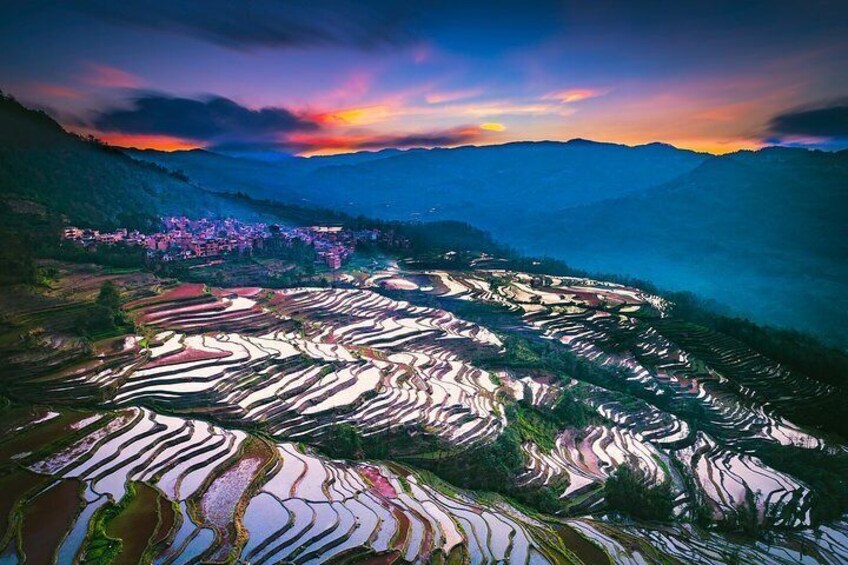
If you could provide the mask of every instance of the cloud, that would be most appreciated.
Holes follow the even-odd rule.
[[[532,103],[514,103],[508,102],[496,102],[477,104],[470,104],[455,108],[456,110],[467,115],[483,118],[489,117],[513,115],[528,115],[532,116],[539,115],[547,115],[564,117],[573,114],[575,110],[571,108],[564,108],[559,105]]]
[[[768,124],[769,133],[773,136],[788,136],[822,138],[848,138],[848,97],[826,105],[815,107],[800,108],[774,116]]]
[[[93,63],[86,63],[86,70],[79,79],[82,83],[92,86],[107,88],[137,88],[142,85],[142,80],[136,76],[126,71],[111,66]]]
[[[480,125],[480,128],[484,130],[491,131],[500,132],[506,129],[504,125],[500,123],[494,122],[487,122]]]
[[[109,109],[101,112],[83,126],[100,137],[114,144],[150,147],[165,139],[167,147],[200,146],[232,151],[277,151],[303,153],[329,152],[419,147],[453,146],[471,143],[504,130],[504,126],[496,122],[406,133],[378,132],[361,128],[350,129],[351,125],[370,122],[372,113],[379,115],[386,110],[379,107],[344,110],[322,114],[308,114],[277,107],[250,109],[224,97],[214,96],[198,99],[176,97],[158,93],[139,93],[127,107]]]
[[[454,146],[468,144],[481,139],[487,132],[477,126],[463,126],[454,128],[413,133],[383,134],[362,133],[343,135],[324,135],[292,134],[284,146],[289,149],[301,153],[310,153],[332,151],[345,151],[368,150],[392,148],[433,147]]]
[[[425,101],[429,104],[441,104],[476,97],[483,93],[481,88],[474,88],[470,89],[442,92],[436,92],[430,93],[425,96]]]
[[[377,105],[347,108],[325,112],[317,113],[311,116],[311,119],[321,124],[329,126],[355,126],[367,125],[386,120],[397,114],[397,109],[391,107],[387,104],[377,104]]]
[[[364,49],[372,49],[406,43],[412,40],[407,23],[415,14],[414,9],[401,2],[385,1],[364,3],[348,0],[326,3],[303,0],[280,2],[273,0],[253,0],[246,2],[227,0],[205,0],[202,4],[189,0],[81,0],[72,6],[98,18],[120,24],[193,36],[231,49],[244,50],[260,47],[342,46]]]
[[[29,88],[36,94],[50,98],[79,99],[83,98],[83,93],[73,88],[64,85],[49,83],[33,83]]]
[[[319,126],[315,122],[294,113],[284,108],[272,107],[257,109],[250,109],[224,97],[213,96],[203,99],[180,98],[151,93],[140,95],[133,100],[130,109],[113,109],[102,112],[94,118],[91,125],[99,131],[129,134],[158,135],[191,140],[212,144],[231,142],[272,142],[291,132],[316,130]]]
[[[562,103],[573,103],[600,96],[608,93],[609,89],[590,89],[569,89],[548,93],[541,98],[544,100],[556,100]]]

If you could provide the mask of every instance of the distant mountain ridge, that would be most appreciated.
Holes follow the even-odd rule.
[[[519,142],[494,146],[398,150],[292,159],[276,164],[242,160],[236,165],[230,157],[215,158],[211,152],[166,153],[145,151],[129,151],[130,155],[183,171],[206,188],[224,191],[243,191],[257,197],[337,208],[349,213],[371,215],[392,219],[472,219],[480,227],[496,231],[504,209],[534,213],[616,196],[664,182],[692,169],[707,159],[706,155],[658,144],[633,147],[581,140],[566,142]]]
[[[0,213],[4,232],[14,237],[34,229],[52,233],[67,222],[91,227],[142,227],[164,213],[210,214],[243,212],[232,199],[218,199],[213,192],[243,192],[252,197],[326,208],[384,219],[461,220],[489,231],[500,241],[528,254],[554,256],[582,269],[640,277],[672,290],[691,290],[753,320],[812,332],[833,344],[848,348],[848,223],[848,151],[833,153],[784,148],[743,151],[718,157],[682,150],[660,143],[632,147],[581,140],[566,142],[522,142],[496,146],[384,151],[268,162],[198,150],[169,153],[129,150],[125,153],[67,133],[45,114],[27,109],[8,97],[0,101]]]
[[[756,321],[809,331],[840,347],[848,347],[848,231],[844,217],[848,207],[848,151],[834,153],[777,147],[716,156],[677,149],[662,142],[633,147],[580,140],[565,142],[521,142],[497,146],[401,150],[293,159],[274,165],[224,157],[207,152],[167,153],[129,151],[131,155],[181,171],[212,190],[241,191],[256,197],[339,209],[350,213],[395,219],[452,219],[466,221],[491,232],[500,241],[528,254],[553,256],[590,271],[636,276],[673,290],[691,290]]]

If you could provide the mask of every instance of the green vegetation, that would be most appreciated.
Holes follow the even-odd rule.
[[[555,447],[555,441],[559,431],[562,427],[551,415],[536,408],[524,401],[520,401],[507,406],[507,418],[510,423],[509,425],[518,434],[522,441],[532,441],[544,450],[549,451]]]
[[[740,534],[750,541],[757,540],[761,532],[761,527],[758,508],[759,496],[746,489],[745,492],[745,500],[740,502],[731,510],[727,512],[723,518],[716,523],[718,530]]]
[[[363,439],[354,426],[347,424],[338,424],[330,427],[326,433],[321,437],[321,445],[324,451],[331,457],[345,459],[355,459],[364,457],[364,450]]]
[[[102,285],[94,304],[81,304],[74,325],[77,335],[89,338],[95,341],[127,333],[133,330],[133,326],[122,313],[120,309],[120,297],[116,286],[110,281],[105,281]]]
[[[521,437],[515,430],[507,428],[495,441],[487,445],[464,451],[457,455],[440,461],[432,470],[445,480],[461,487],[509,494],[514,491],[514,477],[523,467],[523,455],[521,451]]]
[[[115,284],[111,281],[105,281],[101,287],[96,300],[97,305],[107,308],[108,310],[116,315],[119,313],[120,305],[120,297]]]
[[[623,513],[639,519],[665,521],[671,518],[674,505],[673,493],[670,482],[666,480],[658,485],[654,485],[648,477],[637,468],[626,465],[621,465],[608,477],[604,485],[604,495],[608,506],[611,510]]]
[[[814,524],[821,524],[841,517],[848,508],[848,453],[833,453],[788,446],[779,446],[759,441],[755,447],[758,456],[769,466],[798,478],[812,489],[813,497],[811,508],[811,518]]]
[[[257,200],[243,193],[239,192],[234,194],[221,194],[221,198],[230,200],[245,208],[251,208],[264,214],[272,214],[286,223],[303,226],[312,225],[339,225],[351,230],[379,230],[385,235],[380,241],[372,243],[362,243],[357,251],[366,255],[376,253],[401,254],[405,257],[411,257],[419,268],[465,268],[482,253],[504,256],[514,256],[515,252],[493,240],[491,235],[465,222],[452,221],[416,222],[391,221],[351,215],[327,209],[306,207],[269,200]]]
[[[91,565],[114,562],[122,550],[122,541],[111,536],[107,533],[110,525],[125,509],[129,507],[136,495],[136,485],[131,482],[126,485],[126,495],[117,503],[107,503],[96,512],[90,521],[87,542],[83,548],[80,563],[84,565]]]

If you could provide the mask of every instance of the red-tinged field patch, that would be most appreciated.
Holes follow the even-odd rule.
[[[172,365],[230,357],[232,353],[228,351],[218,351],[204,350],[193,348],[187,348],[179,352],[155,360],[143,366],[143,368],[148,369],[165,366]]]
[[[171,304],[166,307],[154,308],[143,308],[139,311],[144,313],[138,317],[139,323],[148,324],[156,324],[166,320],[189,316],[196,316],[202,314],[208,314],[212,315],[225,310],[226,306],[222,303],[214,300],[210,298],[210,300],[197,303],[175,304]]]
[[[17,503],[25,493],[47,480],[45,477],[36,474],[19,468],[14,468],[12,471],[0,478],[0,540],[4,537],[9,526],[9,519],[12,511]]]
[[[399,508],[394,507],[390,509],[397,524],[397,529],[392,538],[392,542],[391,546],[394,550],[403,552],[405,548],[411,533],[411,522],[408,516]]]
[[[371,486],[375,492],[384,497],[389,498],[397,498],[398,494],[394,488],[386,478],[382,474],[377,467],[362,465],[357,468],[359,473]]]
[[[246,446],[241,458],[214,479],[200,498],[199,508],[204,524],[213,528],[221,540],[217,550],[210,559],[214,561],[222,561],[226,559],[236,543],[237,532],[235,526],[237,515],[245,510],[241,504],[250,486],[257,477],[261,469],[265,467],[273,456],[265,444],[257,441]]]
[[[90,413],[78,412],[70,412],[58,413],[43,409],[34,413],[32,418],[20,429],[11,431],[18,432],[11,439],[0,444],[0,462],[4,462],[13,457],[21,458],[26,454],[35,452],[61,437],[65,433],[74,431],[72,425],[90,416]]]
[[[238,295],[239,296],[247,298],[254,298],[265,290],[261,287],[238,287],[228,289],[229,291]]]
[[[81,505],[80,492],[81,483],[77,480],[64,480],[51,487],[27,505],[21,529],[22,549],[28,563],[50,563],[79,510]]]
[[[158,501],[159,524],[156,533],[151,540],[151,545],[160,544],[167,540],[176,524],[177,514],[172,503],[167,498],[159,496]]]
[[[166,291],[156,296],[140,299],[127,303],[124,307],[132,309],[164,303],[182,301],[192,299],[200,298],[206,295],[205,285],[201,284],[186,283]]]

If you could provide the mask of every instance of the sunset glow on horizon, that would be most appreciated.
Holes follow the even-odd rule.
[[[45,109],[71,131],[89,133],[111,144],[164,150],[238,147],[306,155],[375,149],[497,144],[515,141],[586,139],[632,145],[657,141],[699,151],[722,153],[780,143],[834,149],[848,145],[842,133],[811,129],[794,115],[843,108],[848,74],[839,71],[848,49],[838,32],[844,14],[836,13],[813,32],[805,29],[802,15],[787,4],[750,3],[696,9],[698,18],[661,5],[637,8],[621,2],[601,2],[591,7],[569,2],[532,2],[521,7],[483,3],[456,8],[440,2],[403,7],[377,1],[360,8],[344,3],[332,7],[333,18],[300,4],[287,12],[272,2],[256,2],[250,10],[212,1],[207,15],[194,14],[181,2],[123,8],[91,0],[70,7],[41,2],[3,6],[3,26],[0,88],[29,105]],[[764,40],[781,33],[781,51],[763,49]],[[61,21],[63,34],[48,34]]]

